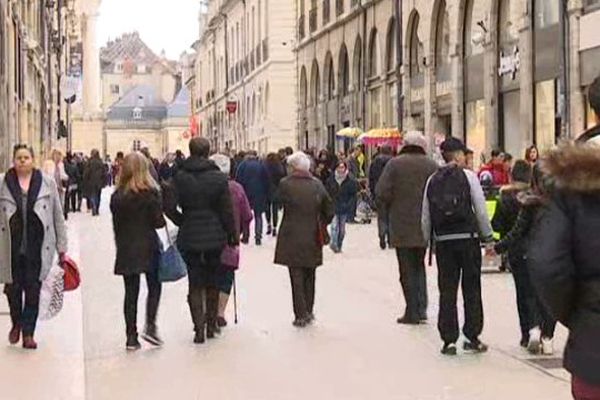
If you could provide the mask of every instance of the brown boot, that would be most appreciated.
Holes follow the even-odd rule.
[[[37,349],[37,344],[34,339],[33,336],[23,336],[23,341],[22,345],[24,349],[34,350]]]
[[[20,340],[21,333],[21,329],[19,325],[13,325],[13,326],[9,333],[8,339],[10,344],[13,345],[17,344]]]
[[[188,295],[188,302],[192,319],[194,326],[195,335],[194,339],[194,343],[201,344],[205,342],[205,317],[203,300],[202,295],[202,291],[198,290]]]
[[[207,326],[207,338],[210,339],[214,338],[216,334],[220,334],[220,329],[217,323],[218,312],[219,292],[217,288],[208,288],[206,297],[207,315],[207,320],[206,318]]]

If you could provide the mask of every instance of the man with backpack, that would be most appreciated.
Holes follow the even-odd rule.
[[[459,338],[459,329],[457,307],[457,291],[462,278],[462,288],[465,307],[465,321],[463,332],[467,339],[464,343],[464,350],[479,353],[487,351],[487,346],[478,339],[483,329],[483,310],[481,294],[481,255],[480,242],[492,244],[493,240],[491,224],[488,217],[484,194],[476,174],[465,168],[465,146],[459,139],[449,138],[440,146],[446,165],[429,178],[424,192],[422,216],[422,226],[424,238],[435,241],[440,297],[438,328],[444,344],[441,353],[447,355],[457,355],[456,343]]]

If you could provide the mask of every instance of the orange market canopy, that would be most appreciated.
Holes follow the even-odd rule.
[[[363,134],[358,137],[358,141],[359,141],[366,145],[386,145],[397,146],[401,144],[403,136],[401,132],[396,128],[379,128],[377,129],[373,129]]]

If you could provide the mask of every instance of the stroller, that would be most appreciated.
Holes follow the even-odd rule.
[[[358,223],[363,224],[371,224],[372,220],[375,216],[375,205],[371,194],[366,182],[360,182],[360,190],[358,194],[357,210],[356,217]]]

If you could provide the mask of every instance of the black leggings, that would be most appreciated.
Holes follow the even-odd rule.
[[[6,294],[10,309],[11,322],[15,326],[20,326],[24,336],[32,336],[34,335],[39,312],[39,307],[41,284],[39,277],[41,265],[31,262],[24,256],[19,256],[15,261],[12,269],[13,275],[13,283],[5,285],[4,292]]]
[[[140,286],[140,274],[128,275],[123,276],[125,287],[124,311],[126,326],[126,331],[127,335],[133,335],[137,334],[137,308]],[[156,328],[156,320],[161,294],[162,286],[158,279],[158,271],[146,273],[146,281],[148,290],[148,294],[146,304],[146,326],[152,328]]]
[[[272,201],[267,204],[266,216],[267,224],[272,227],[276,229],[278,225],[279,217],[279,213],[280,207],[278,203],[273,201]]]

